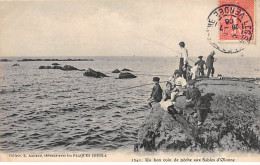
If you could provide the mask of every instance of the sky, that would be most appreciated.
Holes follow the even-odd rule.
[[[216,0],[154,0],[99,0],[71,1],[22,1],[0,2],[0,56],[4,57],[19,56],[17,57],[28,56],[134,56],[176,56],[180,49],[178,45],[180,41],[184,41],[189,52],[189,56],[206,56],[214,49],[218,56],[239,56],[242,54],[245,56],[258,56],[260,48],[257,42],[242,45],[246,49],[241,52],[236,54],[225,54],[218,51],[210,45],[207,39],[207,18],[211,11],[217,7],[218,1]],[[259,35],[256,35],[256,41],[259,41]],[[256,14],[256,22],[260,21]],[[258,25],[255,31],[260,30]],[[259,4],[255,7],[259,10]],[[171,50],[165,47],[173,49]]]

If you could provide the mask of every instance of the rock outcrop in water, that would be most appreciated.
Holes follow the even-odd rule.
[[[52,66],[40,66],[39,69],[59,69],[65,71],[79,70],[79,69],[70,65],[66,65],[63,67],[58,65],[54,65]]]
[[[16,60],[22,62],[37,61],[95,61],[92,59],[24,59],[20,60]]]
[[[55,65],[50,68],[52,69],[58,69],[63,70],[63,67],[58,65]]]
[[[138,77],[130,73],[126,72],[127,73],[120,73],[118,78],[121,79],[128,79],[134,78]]]
[[[142,124],[138,134],[138,141],[134,150],[143,149],[146,151],[156,151],[160,150],[165,151],[216,151],[251,151],[260,152],[260,129],[259,125],[260,121],[260,89],[258,84],[240,81],[220,80],[215,80],[205,79],[196,84],[203,94],[210,93],[215,93],[211,106],[211,113],[208,113],[207,117],[202,126],[198,128],[197,126],[192,124],[193,120],[186,120],[186,116],[178,115],[172,116],[166,111],[160,108],[160,104],[155,104],[143,124]],[[177,97],[176,108],[184,110],[185,100],[185,96]]]
[[[75,70],[79,70],[79,69],[74,67],[70,65],[65,65],[64,68],[63,66],[61,70],[68,71]]]
[[[100,78],[104,77],[108,77],[108,76],[100,72],[94,70],[90,68],[82,75],[89,77]]]
[[[120,73],[120,70],[116,69],[113,71],[111,72],[113,73]]]
[[[52,67],[50,66],[40,66],[39,69],[52,69]]]
[[[12,60],[6,59],[0,59],[0,62],[12,62]]]
[[[52,63],[52,65],[61,65],[58,63]]]
[[[124,69],[121,70],[123,71],[132,72],[132,70],[124,68]]]

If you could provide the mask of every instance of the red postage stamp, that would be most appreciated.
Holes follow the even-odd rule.
[[[218,10],[219,16],[219,40],[222,41],[236,41],[234,40],[243,41],[254,41],[255,36],[254,35],[254,18],[255,14],[254,12],[255,4],[255,0],[219,0],[219,6]]]
[[[218,7],[211,11],[207,19],[208,21],[207,28],[208,40],[213,47],[221,51],[221,52],[231,54],[241,52],[244,48],[243,43],[249,43],[255,41],[255,12],[255,0],[219,0],[219,3]],[[220,44],[224,42],[237,42],[242,44],[231,45],[229,44]]]

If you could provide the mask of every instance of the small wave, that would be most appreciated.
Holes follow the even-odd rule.
[[[32,84],[26,84],[24,85],[21,86],[27,87],[32,86]]]
[[[37,145],[35,148],[35,149],[48,150],[49,148],[47,146],[43,145],[39,146]]]
[[[25,135],[20,136],[22,137],[18,137],[19,140],[28,140],[29,138]]]
[[[115,106],[118,108],[122,108],[120,109],[126,108],[126,107],[118,105]]]
[[[8,116],[6,117],[14,117],[19,115],[17,114],[13,114]]]
[[[112,141],[121,142],[125,142],[129,141],[127,137],[120,135],[119,134],[116,138],[112,139]]]
[[[6,137],[14,134],[14,132],[6,132],[8,133],[4,133],[3,135],[0,135],[1,138],[5,138]]]
[[[15,90],[16,89],[10,90],[2,89],[0,92],[0,94],[5,94],[10,93],[21,92],[21,89]]]
[[[70,108],[62,108],[61,111],[67,111],[71,112],[71,111],[75,110],[75,107],[71,108],[73,107],[68,107]]]
[[[95,139],[95,140],[99,138],[104,138],[100,135],[98,134],[94,134],[96,135],[89,136],[84,139],[87,140],[91,140]]]
[[[71,96],[69,95],[65,96],[59,96],[54,99],[65,98],[71,98]]]
[[[108,130],[104,132],[103,134],[107,135],[106,134],[114,133],[116,131],[112,130]]]
[[[128,111],[130,112],[126,112],[126,114],[132,114],[136,112],[133,111]]]
[[[36,116],[26,119],[30,121],[31,120],[42,121],[40,117]]]
[[[114,115],[111,117],[123,117],[120,115]]]
[[[114,145],[110,144],[106,145],[102,148],[105,150],[112,150],[110,149],[114,150],[112,149],[117,149],[118,147]]]
[[[15,121],[15,123],[20,124],[24,123],[22,122],[26,122],[26,120],[24,119],[20,119],[17,121]]]
[[[37,96],[34,98],[39,99],[45,99],[49,96],[45,95],[42,95],[44,96]]]
[[[31,139],[37,139],[41,137],[41,135],[37,133],[33,133],[35,134],[32,134],[28,137]]]
[[[81,118],[86,117],[92,117],[94,116],[90,114],[86,114],[80,117],[83,117]]]
[[[104,105],[100,106],[99,106],[94,109],[98,110],[105,110],[112,109],[108,106]]]
[[[79,142],[75,145],[77,146],[88,145],[92,145],[97,146],[95,145],[101,144],[101,142],[96,140],[90,141],[92,140],[85,140],[81,142]]]
[[[100,129],[100,127],[98,126],[93,128],[95,130]]]
[[[48,144],[47,145],[47,146],[54,147],[61,146],[65,146],[69,144],[64,140],[59,141],[52,142]],[[57,139],[56,138],[56,140],[57,140]]]
[[[25,116],[33,114],[36,112],[32,111],[30,112],[24,115],[27,115]]]

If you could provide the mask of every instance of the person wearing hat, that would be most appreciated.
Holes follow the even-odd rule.
[[[195,87],[196,80],[190,80],[188,83],[188,88],[186,94],[186,102],[185,109],[187,110],[189,108],[196,108],[197,103],[201,96],[201,93],[197,87]],[[199,111],[197,112],[198,116],[201,116],[201,111]],[[199,118],[198,125],[201,125],[202,124],[202,120],[201,122]],[[195,113],[194,111],[193,113]]]
[[[187,84],[187,83],[185,79],[182,77],[181,76],[181,72],[179,70],[175,70],[173,75],[170,80],[172,83],[173,84],[174,84],[179,91],[182,91],[184,87],[185,89]]]
[[[160,85],[159,84],[160,78],[158,77],[154,77],[153,80],[154,84],[155,84],[153,88],[152,89],[151,97],[147,100],[149,101],[148,104],[150,108],[152,107],[152,103],[159,103],[162,99],[162,89]]]
[[[199,74],[199,75],[204,76],[204,65],[206,65],[205,61],[201,59],[204,57],[202,56],[197,57],[200,59],[195,63],[195,67],[197,64],[198,68],[197,67]]]
[[[182,77],[181,78],[181,73],[178,71],[176,71],[175,74],[175,79],[174,83],[179,90],[182,91],[182,89],[186,87],[187,83],[185,79]]]
[[[173,75],[170,79],[170,82],[173,84],[174,88],[172,92],[171,96],[175,102],[175,99],[179,96],[183,95],[183,89],[186,88],[187,82],[186,84],[186,80],[182,77],[181,78],[181,74],[179,70],[175,70],[174,74]]]
[[[210,73],[213,78],[214,74],[214,70],[215,72],[213,65],[214,61],[215,63],[215,58],[214,57],[215,51],[210,52],[212,53],[207,57],[206,66],[207,70],[208,68],[207,77],[211,76],[210,75]]]

